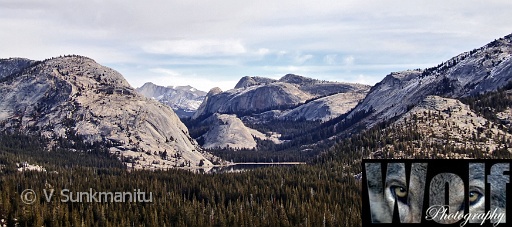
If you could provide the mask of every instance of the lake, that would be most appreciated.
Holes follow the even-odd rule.
[[[210,168],[200,169],[199,172],[206,173],[225,173],[242,172],[259,168],[273,166],[288,166],[305,164],[307,163],[301,162],[281,162],[279,163],[236,163],[232,165],[226,166],[218,166]]]

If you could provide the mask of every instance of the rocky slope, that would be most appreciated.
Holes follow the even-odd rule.
[[[321,81],[291,74],[287,74],[278,81],[266,78],[256,77],[243,77],[237,85],[237,88],[223,92],[217,88],[213,89],[209,92],[193,118],[207,117],[214,113],[221,113],[242,115],[246,115],[256,113],[260,113],[271,110],[282,110],[291,109],[305,103],[306,101],[340,93],[357,92],[363,92],[369,89],[369,86],[364,85]]]
[[[197,166],[202,159],[205,165],[212,165],[213,156],[203,151],[189,135],[187,129],[171,109],[158,102],[139,95],[118,72],[98,64],[91,59],[79,56],[67,56],[36,62],[20,59],[15,61],[22,63],[11,64],[14,60],[2,61],[1,67],[5,73],[0,82],[0,130],[39,134],[54,140],[61,138],[76,138],[91,143],[99,143],[109,147],[110,151],[119,155],[123,161],[136,168],[166,168],[184,166]]]
[[[242,88],[259,85],[265,85],[271,83],[276,82],[276,80],[268,78],[262,77],[254,77],[246,76],[242,78],[241,78],[239,82],[235,85],[235,89]]]
[[[412,70],[394,73],[387,76],[379,83],[372,88],[366,97],[351,113],[348,118],[352,118],[363,113],[368,113],[359,124],[367,128],[384,121],[402,115],[411,107],[416,105],[430,95],[436,95],[445,97],[458,98],[484,93],[490,91],[494,91],[498,88],[506,85],[512,78],[512,34],[508,36],[498,39],[481,48],[463,53],[435,67],[423,70]]]
[[[348,112],[354,108],[360,101],[364,99],[368,90],[361,91],[342,93],[332,95],[314,100],[291,110],[285,111],[279,114],[278,119],[295,120],[304,119],[310,121],[314,121],[319,120],[324,122],[332,119]]]
[[[484,155],[488,155],[497,150],[505,149],[512,153],[512,148],[507,147],[507,141],[512,141],[512,135],[503,127],[498,124],[487,119],[471,110],[469,106],[456,99],[444,98],[437,96],[427,96],[424,100],[401,117],[394,123],[393,127],[413,127],[416,132],[423,135],[416,140],[410,142],[418,145],[423,144],[437,144],[443,146],[449,145],[454,148],[464,150],[474,149],[484,152]],[[450,154],[436,153],[435,156],[457,158],[468,157],[468,154]],[[419,146],[415,149],[417,153],[424,153],[430,151]],[[400,153],[395,154],[400,156]]]
[[[36,63],[36,61],[20,58],[12,58],[8,59],[0,59],[0,79],[1,79],[7,76],[18,73],[22,70],[30,66],[31,65]]]
[[[204,100],[188,125],[194,133],[193,134],[207,148],[259,149],[257,140],[268,140],[276,144],[284,143],[280,138],[282,134],[271,125],[267,127],[262,125],[271,124],[272,120],[283,121],[327,121],[348,112],[361,101],[369,90],[370,86],[365,85],[322,81],[292,74],[288,74],[277,80],[260,77],[243,77],[237,84],[235,89],[223,91],[219,88],[214,88],[209,91]],[[268,136],[246,126],[248,124],[270,135]],[[297,123],[295,131],[300,131],[301,125]],[[286,130],[281,125],[279,130]],[[203,134],[205,128],[209,129]]]
[[[436,154],[457,153],[459,157],[476,156],[484,151],[487,155],[496,151],[503,157],[510,153],[507,147],[512,147],[508,141],[511,118],[512,101],[491,116],[482,117],[485,113],[496,109],[497,104],[504,102],[504,96],[489,98],[487,106],[469,110],[457,101],[471,99],[478,96],[506,88],[510,90],[512,82],[512,34],[479,48],[459,55],[435,67],[392,73],[387,76],[379,83],[372,87],[364,99],[345,115],[335,118],[316,127],[312,127],[305,123],[301,125],[305,130],[296,131],[292,134],[287,133],[288,129],[277,131],[282,135],[281,139],[288,140],[293,144],[310,148],[333,145],[335,140],[365,138],[362,143],[371,150],[378,149],[377,153],[384,154],[388,147],[393,147],[394,151],[411,151],[410,147],[428,152],[423,157],[431,157]],[[311,115],[323,114],[321,108],[308,108],[304,104],[291,110],[273,110],[244,118],[256,128],[264,128],[257,125],[263,119],[273,119],[290,114],[294,120],[298,118],[293,113],[311,111]],[[425,121],[412,124],[410,120],[401,120],[408,123],[387,127],[392,123],[412,110],[418,117],[420,112],[425,112],[441,120],[421,118]],[[355,149],[338,143],[336,146],[345,149]],[[300,80],[289,78],[288,82],[305,83]],[[275,122],[269,120],[265,128],[270,128]],[[440,105],[445,101],[447,105]]]
[[[150,82],[149,82],[140,87],[135,90],[144,96],[155,99],[166,105],[170,106],[174,111],[180,118],[191,117],[197,110],[204,99],[207,93],[203,91],[198,90],[190,86],[171,86],[165,87],[156,85]]]
[[[246,127],[241,120],[234,115],[220,114],[215,114],[205,120],[205,124],[210,125],[210,128],[202,137],[204,141],[203,147],[208,149],[217,148],[246,149],[254,149],[257,145],[255,138],[262,139],[266,139],[266,136],[262,133],[250,128]]]
[[[217,89],[210,91],[193,118],[197,118],[210,115],[216,113],[220,113],[233,114],[238,113],[245,114],[261,112],[269,110],[273,108],[284,108],[304,102],[309,99],[313,98],[313,96],[300,90],[294,85],[283,83],[275,83],[275,84],[255,86],[221,92]]]

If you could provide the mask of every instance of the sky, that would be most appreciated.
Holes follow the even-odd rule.
[[[485,1],[463,0],[400,0],[307,0],[261,0],[255,1],[233,0],[193,0],[189,1],[165,0],[132,1],[128,0],[0,0],[0,58],[20,57],[38,60],[69,54],[76,54],[89,57],[101,64],[119,71],[133,87],[140,87],[146,82],[167,86],[190,85],[204,91],[217,87],[226,90],[233,88],[242,76],[262,76],[276,79],[291,73],[323,80],[362,83],[372,85],[378,82],[391,72],[434,66],[456,55],[482,46],[493,40],[512,33],[510,18],[512,14],[512,0],[489,0]]]

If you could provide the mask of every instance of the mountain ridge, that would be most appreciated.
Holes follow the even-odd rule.
[[[48,59],[31,65],[15,73],[3,78],[0,84],[0,130],[5,131],[16,131],[41,135],[54,141],[59,138],[71,138],[78,137],[86,143],[102,143],[113,153],[117,154],[125,163],[136,168],[171,168],[190,165],[195,167],[201,160],[206,165],[212,165],[211,160],[216,157],[203,151],[188,134],[188,130],[171,109],[155,101],[139,95],[117,71],[100,65],[90,58],[74,55]],[[49,146],[56,146],[55,142]]]
[[[260,77],[242,77],[235,88],[227,91],[222,91],[218,89],[210,91],[196,113],[193,117],[195,119],[215,113],[228,114],[239,114],[246,115],[252,113],[261,113],[269,110],[286,109],[302,104],[309,100],[331,95],[339,93],[363,91],[371,86],[357,84],[345,83],[322,81],[292,74],[288,74],[277,80]],[[245,83],[245,87],[240,85]]]
[[[142,86],[136,89],[136,91],[148,98],[152,98],[161,102],[171,107],[177,115],[181,118],[187,117],[191,117],[197,110],[204,99],[207,93],[203,91],[198,90],[189,85],[185,86],[163,86],[157,85],[151,82],[147,82]]]
[[[369,93],[360,104],[356,106],[348,118],[352,117],[357,113],[368,111],[372,111],[360,124],[367,128],[384,121],[403,114],[412,106],[416,105],[429,95],[435,95],[456,98],[471,96],[497,90],[498,88],[506,85],[512,78],[512,35],[508,35],[503,38],[498,39],[480,48],[460,54],[437,66],[421,70],[410,70],[392,73],[388,75],[380,82],[371,88]]]

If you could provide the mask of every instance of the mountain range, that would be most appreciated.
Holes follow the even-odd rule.
[[[342,93],[364,93],[368,91],[370,86],[366,85],[323,81],[313,79],[293,74],[288,74],[277,80],[260,77],[243,77],[237,84],[235,88],[224,92],[218,88],[214,88],[209,91],[198,110],[193,117],[195,119],[202,117],[208,116],[214,113],[246,115],[261,113],[272,110],[291,110],[305,103],[324,97]],[[332,117],[327,110],[320,118],[327,118]],[[305,117],[297,114],[296,118]]]
[[[402,155],[408,157],[417,151],[421,153],[419,147],[433,155],[435,144],[461,149],[485,150],[488,154],[496,150],[509,151],[511,109],[506,102],[499,108],[489,104],[487,93],[506,101],[511,93],[507,86],[512,82],[512,35],[508,35],[479,48],[458,55],[434,67],[391,73],[373,87],[366,85],[323,81],[288,73],[279,79],[246,76],[241,78],[234,88],[226,91],[214,87],[206,93],[189,86],[160,86],[149,82],[134,90],[117,71],[100,65],[90,58],[79,56],[65,56],[40,61],[18,58],[0,59],[0,130],[4,133],[17,133],[37,135],[50,139],[48,149],[62,146],[61,140],[77,141],[105,147],[131,168],[164,168],[206,166],[227,163],[211,153],[217,150],[245,150],[274,152],[285,151],[292,155],[316,150],[315,154],[346,139],[379,129],[379,133],[397,132],[404,128],[416,130],[408,133],[424,138],[411,137],[408,144],[383,144],[372,148],[373,156]],[[415,145],[416,151],[408,150],[409,154],[400,154],[400,150]],[[456,157],[468,157],[459,152]],[[248,155],[242,152],[229,154]]]
[[[260,77],[243,77],[234,89],[224,92],[217,88],[210,91],[193,118],[200,120],[214,113],[236,115],[246,124],[267,134],[272,133],[282,134],[281,139],[289,144],[281,147],[293,146],[295,150],[304,150],[306,144],[308,149],[317,147],[321,144],[332,146],[335,142],[370,129],[381,124],[395,121],[411,115],[411,111],[434,111],[422,108],[425,103],[442,106],[444,111],[463,108],[455,101],[496,91],[512,82],[512,34],[495,40],[484,46],[458,55],[436,66],[425,69],[417,69],[391,73],[373,87],[358,85],[320,81],[300,76],[289,74],[278,80]],[[288,129],[292,127],[302,127],[302,120],[319,121],[323,123],[298,132],[286,133],[287,130],[277,130],[276,121],[291,121],[298,122],[294,125],[287,125]],[[440,130],[453,136],[463,138],[464,134],[456,135],[450,131]],[[484,149],[496,149],[503,145],[490,145]],[[505,131],[491,131],[496,135],[506,135]],[[505,118],[510,118],[506,111],[498,113]],[[446,102],[455,106],[450,107],[437,102]],[[482,119],[468,119],[479,123]],[[467,111],[468,116],[477,113]],[[436,137],[436,135],[424,134],[428,137]],[[476,124],[471,127],[483,127]]]
[[[233,89],[224,92],[219,88],[213,88],[206,94],[189,86],[176,87],[168,86],[169,87],[159,86],[149,82],[136,90],[146,96],[157,100],[171,107],[177,113],[187,113],[179,116],[185,120],[190,117],[196,122],[188,127],[199,128],[209,128],[209,130],[202,130],[201,134],[195,135],[203,147],[207,148],[256,149],[258,140],[267,140],[279,144],[283,142],[278,139],[279,135],[271,132],[260,132],[246,126],[246,123],[259,123],[276,120],[298,121],[302,120],[326,122],[348,112],[353,108],[363,99],[371,87],[367,85],[322,81],[288,73],[278,80],[262,77],[243,76]]]
[[[233,90],[223,91],[219,88],[214,88],[209,91],[192,119],[194,123],[187,126],[194,128],[209,128],[194,136],[201,141],[203,146],[209,148],[229,148],[258,149],[257,141],[265,140],[277,144],[283,143],[279,138],[279,134],[272,131],[265,131],[261,132],[247,126],[247,124],[260,124],[275,120],[284,121],[315,121],[324,122],[337,117],[349,111],[363,99],[371,87],[367,85],[323,81],[292,74],[288,74],[277,80],[261,77],[242,77]]]

